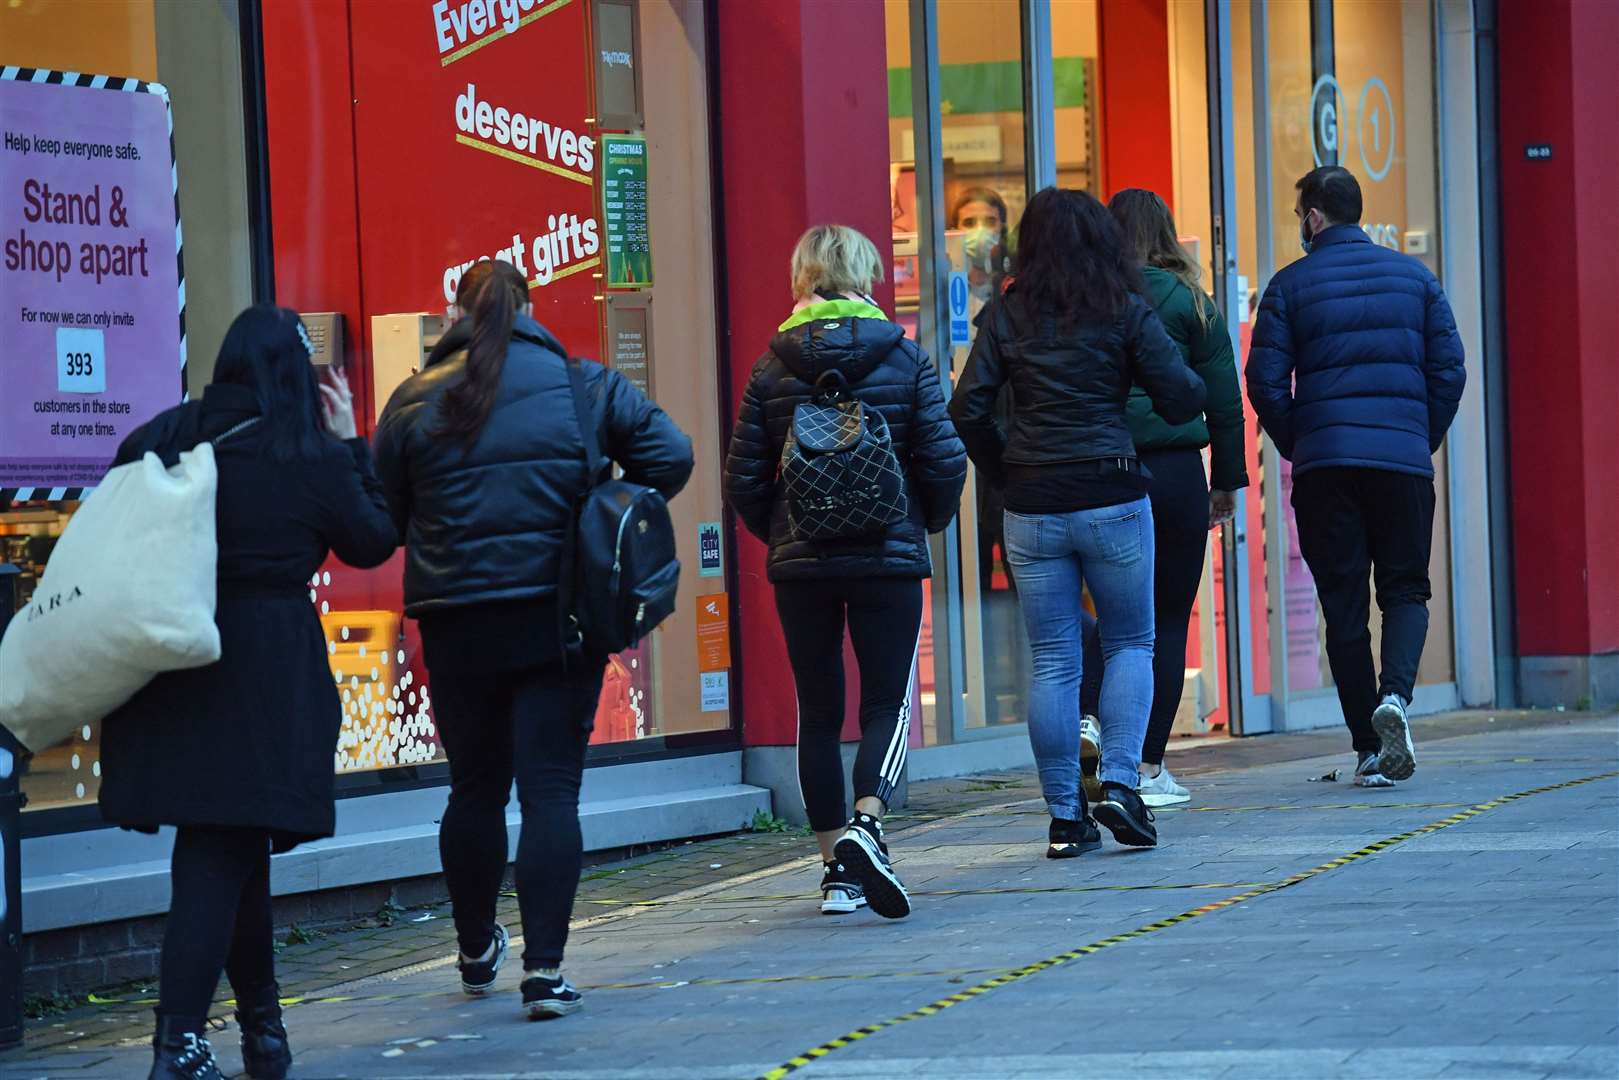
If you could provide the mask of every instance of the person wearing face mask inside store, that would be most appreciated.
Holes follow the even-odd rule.
[[[970,293],[969,316],[974,317],[995,293],[1004,277],[1010,261],[1010,251],[1007,243],[1008,213],[1005,202],[999,193],[989,187],[977,186],[964,190],[954,202],[951,215],[951,229],[963,232],[962,250],[967,269]]]
[[[1020,688],[1029,682],[1026,669],[1021,680],[1011,666],[1027,667],[1027,650],[1021,646],[1022,624],[1016,605],[1016,587],[1004,554],[1004,504],[1001,492],[981,476],[976,483],[979,584],[986,642],[1010,642],[1005,648],[990,648],[989,701],[998,710],[1001,700],[1009,698],[1014,714],[1021,714]],[[973,320],[1000,288],[1010,263],[1007,207],[1001,195],[992,188],[977,185],[961,192],[952,204],[951,228],[963,233],[961,248],[969,284],[968,315]],[[1003,432],[1010,430],[1011,394],[1009,384],[997,398],[996,418]]]

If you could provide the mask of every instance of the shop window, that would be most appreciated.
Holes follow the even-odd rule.
[[[566,71],[509,76],[509,50],[520,45],[489,32],[430,60],[449,73],[404,93],[394,88],[401,48],[421,53],[420,36],[381,9],[356,9],[355,66],[360,258],[391,261],[386,274],[368,274],[362,306],[370,320],[372,399],[380,405],[413,368],[409,359],[437,340],[456,271],[447,259],[525,255],[536,316],[573,354],[603,358],[650,396],[692,437],[698,465],[686,490],[671,504],[683,568],[678,611],[638,647],[610,659],[590,743],[605,746],[729,730],[729,600],[725,595],[718,384],[704,12],[702,3],[633,4],[601,0],[529,19],[513,32],[569,66]],[[444,760],[415,623],[402,617],[398,559],[380,570],[364,572],[334,564],[311,587],[327,630],[332,674],[343,690],[345,715],[336,764],[340,771],[370,771]],[[476,118],[482,104],[507,110],[533,109],[534,119],[576,134],[581,155],[589,139],[592,162],[537,170],[482,145]],[[424,174],[422,191],[396,185],[387,172],[401,138],[469,96],[473,132],[458,132],[441,170]],[[490,196],[433,236],[401,249],[386,223],[421,215],[424,198],[467,183]],[[564,245],[565,260],[542,259],[545,222],[558,213],[594,220],[601,246],[589,252]],[[404,360],[394,360],[388,341],[402,327]],[[545,93],[557,78],[568,81],[568,93]],[[544,158],[537,142],[527,159]]]
[[[341,113],[320,106],[276,136],[275,111],[307,107],[335,72],[300,50],[292,73],[266,58],[270,171],[276,186],[276,289],[280,303],[303,307],[325,363],[347,361],[364,435],[392,392],[438,338],[460,263],[523,244],[537,316],[577,355],[598,357],[641,387],[693,438],[698,467],[671,510],[680,537],[681,603],[674,616],[634,650],[611,659],[591,744],[628,747],[711,738],[731,729],[729,599],[725,592],[715,252],[712,243],[707,34],[702,0],[638,3],[599,1],[544,7],[514,28],[488,27],[441,55],[429,4],[416,21],[402,20],[390,5],[354,5],[349,20],[338,6],[266,10],[265,19],[324,20],[352,34],[352,96],[343,85]],[[125,0],[117,4],[0,4],[0,64],[110,74],[166,83],[171,95],[189,314],[190,390],[201,391],[230,318],[254,300],[254,221],[248,205],[260,179],[248,176],[239,8],[236,0]],[[382,568],[362,573],[333,561],[309,582],[344,711],[333,767],[340,773],[388,771],[443,761],[416,625],[402,616],[401,555]],[[23,568],[18,603],[26,599],[76,505],[75,492],[39,488],[0,498],[0,557]],[[99,784],[99,728],[93,724],[67,743],[36,755],[24,784],[33,811],[94,804]],[[566,130],[552,145],[571,159],[563,165],[507,146],[481,147],[478,132],[460,139],[454,121],[462,94]],[[346,229],[332,207],[331,180],[345,170],[360,181]],[[324,160],[322,133],[349,129],[352,160]],[[551,243],[559,211],[596,245]],[[332,294],[333,266],[355,277],[353,305]],[[552,58],[552,66],[512,64],[513,52]],[[416,62],[424,77],[401,81],[400,65]],[[445,163],[442,175],[423,168],[428,159]],[[363,295],[354,269],[366,266]]]
[[[145,0],[123,0],[114,4],[33,3],[0,5],[0,65],[160,83],[167,88],[171,114],[184,265],[186,385],[194,393],[209,381],[216,352],[232,317],[253,299],[238,7],[235,0],[201,0],[183,5]],[[7,468],[0,476],[0,560],[22,568],[16,595],[0,599],[18,607],[30,597],[55,543],[78,504],[78,489],[63,489]],[[22,783],[30,812],[94,801],[100,784],[99,725],[90,725],[66,743],[36,754]],[[141,367],[148,413],[181,400],[180,355],[158,361],[109,327],[105,338],[111,364]],[[108,461],[120,438],[150,416],[114,419],[109,411],[106,427],[117,432],[77,441],[73,452]],[[115,141],[105,131],[74,128],[69,111],[47,108],[62,140]],[[85,308],[102,302],[63,280],[58,294],[61,307]],[[6,116],[5,129],[43,133],[42,116],[23,110]],[[0,361],[0,377],[9,388],[23,384],[13,356]],[[18,447],[9,443],[0,451],[0,465],[16,465]],[[167,146],[153,144],[162,155],[159,180],[167,178]],[[101,211],[110,214],[112,190],[104,185]],[[177,274],[172,263],[166,268],[171,302]],[[121,399],[125,383],[105,397]],[[56,93],[89,92],[61,86]],[[20,421],[8,413],[1,426]]]

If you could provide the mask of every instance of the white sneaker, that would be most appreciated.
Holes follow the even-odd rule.
[[[1150,807],[1159,807],[1173,805],[1190,801],[1190,793],[1175,780],[1166,766],[1161,766],[1157,777],[1140,776],[1137,791],[1144,803]]]
[[[1097,717],[1085,713],[1080,721],[1080,760],[1082,785],[1089,804],[1093,806],[1102,801],[1102,789],[1099,775],[1102,735]]]
[[[1391,788],[1395,786],[1394,781],[1386,777],[1380,770],[1379,755],[1366,752],[1358,755],[1358,762],[1353,781],[1355,786],[1370,788]]]
[[[1401,781],[1411,778],[1415,770],[1415,752],[1408,721],[1405,702],[1396,694],[1387,694],[1373,715],[1372,722],[1381,742],[1378,758],[1379,771],[1390,780]]]
[[[1080,723],[1081,757],[1099,758],[1101,751],[1101,732],[1098,718],[1092,715],[1087,714],[1082,716]]]

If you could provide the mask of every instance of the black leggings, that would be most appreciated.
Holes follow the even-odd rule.
[[[798,753],[799,781],[810,826],[819,833],[837,829],[848,823],[841,751],[845,698],[843,643],[846,624],[860,673],[860,744],[853,768],[854,799],[874,797],[888,804],[903,773],[907,750],[914,665],[922,615],[923,581],[912,578],[850,578],[778,583],[775,588],[776,601],[797,688],[799,712]]]
[[[237,999],[250,999],[274,983],[273,927],[270,888],[270,838],[266,831],[242,828],[182,826],[177,830],[171,865],[172,898],[161,954],[159,1015],[200,1019],[207,1017],[221,972],[225,970]]]
[[[1156,639],[1153,658],[1154,698],[1142,752],[1143,763],[1161,765],[1183,692],[1189,622],[1203,574],[1209,527],[1209,491],[1199,450],[1173,449],[1141,452],[1139,461],[1152,473],[1148,492],[1153,514],[1156,547],[1154,589]],[[1094,623],[1087,619],[1081,701],[1083,710],[1094,715],[1099,705],[1101,672],[1104,661]]]
[[[525,941],[525,968],[560,966],[583,858],[578,803],[587,744],[605,668],[594,663],[565,677],[559,668],[487,673],[429,671],[439,732],[450,762],[451,790],[440,830],[440,852],[461,951],[481,956],[492,939],[497,903],[509,857],[505,807],[515,778],[521,814],[515,877]]]
[[[1154,587],[1156,638],[1154,656],[1154,700],[1142,754],[1143,763],[1161,764],[1185,684],[1189,622],[1203,574],[1210,526],[1209,491],[1200,452],[1191,448],[1142,452],[1140,460],[1152,473],[1148,494],[1153,509],[1156,552]]]

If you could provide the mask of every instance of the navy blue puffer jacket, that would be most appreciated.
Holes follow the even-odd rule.
[[[771,582],[838,577],[929,577],[932,571],[927,534],[944,530],[957,512],[966,472],[966,453],[949,417],[934,364],[881,310],[861,301],[843,299],[808,306],[784,323],[755,367],[744,395],[726,460],[726,484],[729,501],[748,530],[769,544],[767,576]],[[889,427],[894,452],[906,474],[909,517],[872,536],[821,542],[796,539],[789,529],[785,494],[778,477],[782,449],[796,406],[811,399],[817,379],[830,370],[841,371],[852,393],[866,406],[879,412]]]
[[[1434,275],[1415,259],[1373,244],[1360,226],[1340,225],[1321,231],[1309,256],[1277,272],[1262,299],[1246,367],[1247,393],[1262,426],[1298,474],[1331,466],[1364,467],[1432,477],[1432,455],[1439,447],[1457,411],[1465,381],[1463,348],[1448,301]]]

